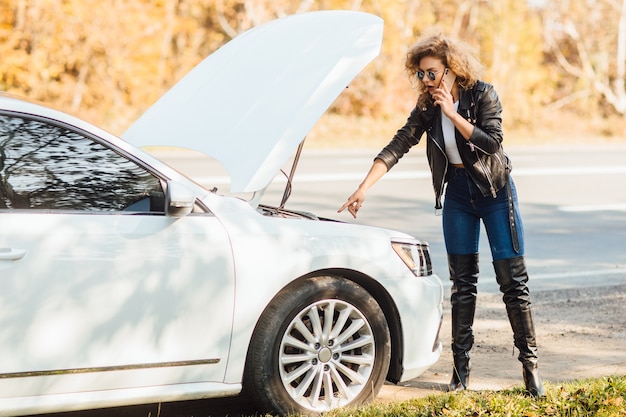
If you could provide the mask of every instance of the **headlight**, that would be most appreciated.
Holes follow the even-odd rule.
[[[432,274],[432,267],[428,243],[420,242],[416,240],[410,240],[395,240],[391,242],[393,249],[412,272],[416,276],[427,276]]]

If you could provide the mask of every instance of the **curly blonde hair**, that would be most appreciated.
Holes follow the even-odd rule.
[[[405,63],[405,68],[409,76],[413,80],[417,80],[416,73],[419,69],[421,59],[428,56],[441,59],[442,63],[456,74],[459,85],[464,89],[469,89],[479,80],[483,73],[483,65],[478,59],[475,54],[475,50],[464,42],[447,37],[439,33],[437,33],[423,38],[410,48],[407,53]],[[418,102],[421,106],[425,106],[432,99],[425,86],[422,82],[417,82]]]

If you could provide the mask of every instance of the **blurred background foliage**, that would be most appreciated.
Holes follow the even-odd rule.
[[[486,68],[485,80],[495,85],[505,106],[505,129],[529,141],[569,140],[579,136],[589,140],[622,140],[626,134],[626,0],[226,0],[0,0],[0,90],[42,101],[91,121],[119,135],[148,107],[203,58],[234,37],[252,27],[282,16],[321,9],[350,9],[373,13],[385,19],[383,51],[336,101],[325,119],[328,127],[312,132],[315,137],[330,135],[340,140],[367,142],[373,138],[386,141],[404,121],[415,102],[415,93],[403,68],[404,53],[423,33],[437,29],[448,35],[461,38],[475,47]]]

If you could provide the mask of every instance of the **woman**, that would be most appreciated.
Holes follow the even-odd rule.
[[[515,185],[509,175],[510,163],[502,148],[501,103],[492,85],[480,80],[482,66],[465,44],[440,35],[424,38],[408,51],[405,66],[410,76],[418,78],[418,100],[406,123],[378,155],[364,180],[338,211],[347,209],[355,218],[365,199],[366,192],[414,146],[426,132],[426,151],[432,175],[436,210],[441,211],[441,198],[445,190],[443,209],[443,230],[451,282],[452,349],[454,364],[450,390],[462,390],[468,387],[470,368],[470,352],[474,339],[472,328],[476,303],[480,223],[482,219],[488,236],[497,281],[500,287],[523,369],[523,378],[528,392],[535,397],[545,396],[545,392],[537,367],[537,350],[524,257],[523,229],[519,212]]]

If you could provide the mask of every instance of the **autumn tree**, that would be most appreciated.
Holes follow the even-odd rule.
[[[287,15],[323,9],[348,9],[373,13],[383,18],[385,25],[382,52],[332,105],[330,114],[355,117],[374,126],[386,122],[396,126],[403,121],[415,102],[415,91],[403,67],[406,50],[423,34],[434,29],[464,40],[474,46],[486,67],[485,80],[495,85],[505,106],[505,127],[514,129],[532,125],[545,110],[574,109],[606,116],[612,114],[626,115],[625,67],[626,43],[626,0],[535,0],[531,2],[511,0],[134,0],[2,0],[0,9],[0,89],[46,102],[120,133],[160,96],[202,59],[236,36],[253,27]],[[378,135],[367,130],[363,135]],[[380,135],[389,135],[389,128]]]
[[[626,118],[626,0],[605,0],[583,1],[554,0],[543,10],[544,18],[544,36],[547,46],[562,69],[569,76],[563,80],[562,93],[555,101],[555,107],[579,104],[606,116],[612,113],[616,113]]]
[[[51,103],[57,107],[80,115],[119,133],[142,111],[196,64],[200,55],[209,53],[223,43],[226,39],[209,17],[214,11],[207,4],[212,2],[173,0],[154,1],[146,0],[123,1],[105,0],[4,0],[0,13],[0,51],[3,57],[0,63],[0,89]]]

